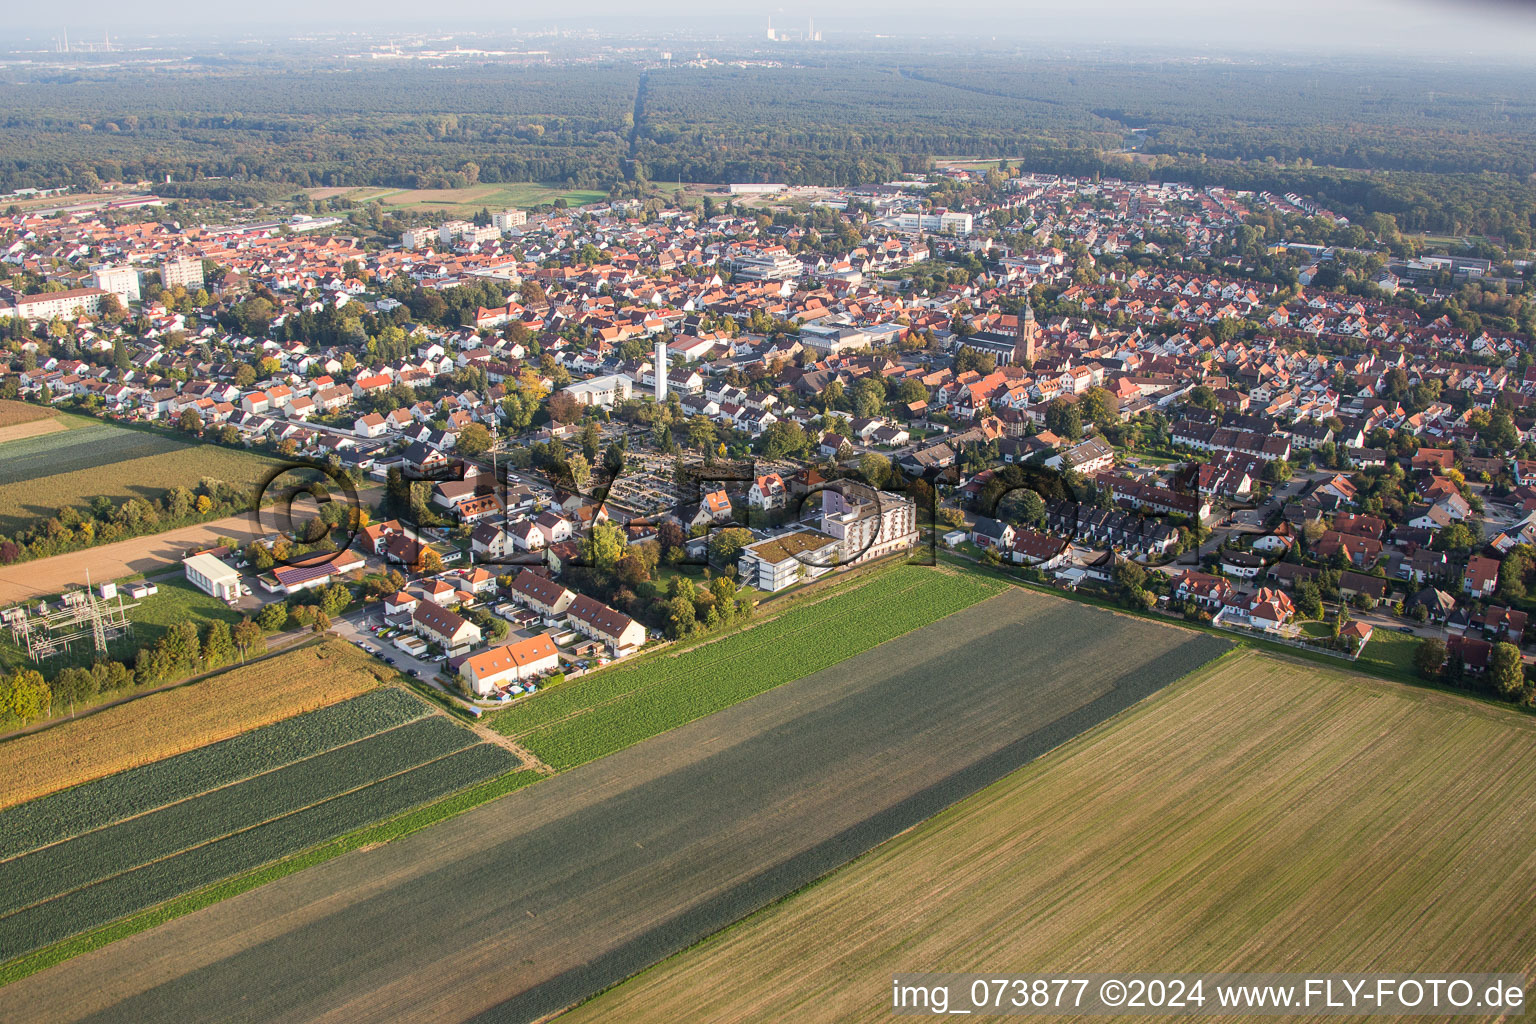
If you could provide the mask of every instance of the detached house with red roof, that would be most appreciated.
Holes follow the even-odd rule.
[[[1216,618],[1217,623],[1225,622],[1274,633],[1286,632],[1284,628],[1296,614],[1292,599],[1283,591],[1263,586],[1249,598],[1229,598]]]
[[[1208,610],[1218,610],[1234,598],[1236,592],[1231,584],[1226,578],[1189,569],[1175,581],[1173,596],[1180,601],[1191,601]]]
[[[784,507],[787,502],[788,493],[783,480],[777,472],[756,477],[747,494],[747,501],[750,508],[767,510]]]
[[[722,523],[730,521],[733,515],[729,494],[722,488],[702,495],[697,513],[689,522],[690,527],[714,523]]]
[[[1497,588],[1500,565],[1499,560],[1480,555],[1473,555],[1468,561],[1464,577],[1464,588],[1468,594],[1475,598],[1485,598],[1491,596]]]
[[[377,413],[371,413],[355,419],[353,428],[355,433],[367,438],[378,438],[387,432],[387,426],[384,417]]]

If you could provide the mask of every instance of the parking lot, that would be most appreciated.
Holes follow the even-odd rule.
[[[386,639],[375,633],[375,629],[383,626],[381,615],[371,611],[358,611],[332,621],[332,631],[344,639],[381,658],[401,671],[425,681],[432,681],[443,667],[439,662],[416,657],[395,646],[391,639]]]

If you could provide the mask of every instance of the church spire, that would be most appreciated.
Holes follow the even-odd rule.
[[[1032,307],[1027,298],[1017,318],[1016,344],[1012,361],[1015,365],[1027,365],[1032,366],[1037,356],[1037,347],[1040,330]]]

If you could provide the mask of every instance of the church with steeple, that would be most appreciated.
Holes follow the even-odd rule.
[[[980,331],[957,340],[960,346],[984,352],[993,356],[998,366],[1031,366],[1039,355],[1041,332],[1032,308],[1026,300],[1017,318],[1017,327],[1013,334],[1007,333],[1005,327],[995,331]]]
[[[1016,340],[1011,361],[1011,365],[1032,366],[1037,357],[1040,328],[1031,305],[1027,299],[1017,318]]]

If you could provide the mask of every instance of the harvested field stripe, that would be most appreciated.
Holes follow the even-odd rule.
[[[391,686],[206,746],[86,783],[0,811],[0,861],[200,794],[218,785],[233,783],[418,719],[429,713],[429,707],[406,690]]]
[[[1528,881],[1536,859],[1529,837],[1536,805],[1536,723],[1518,713],[1248,650],[1197,671],[1153,700],[1080,737],[809,888],[590,1001],[565,1019],[643,1023],[691,1019],[880,1022],[890,1014],[846,979],[884,976],[914,964],[1007,963],[1011,973],[1121,971],[1131,962],[1148,971],[1323,971],[1346,965],[1358,972],[1531,971],[1536,965],[1536,901]]]
[[[0,864],[0,917],[183,851],[250,829],[414,768],[472,744],[473,734],[442,716],[432,716],[208,792]]]

